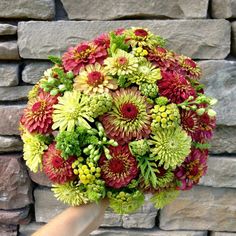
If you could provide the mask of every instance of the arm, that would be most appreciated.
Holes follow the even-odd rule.
[[[104,199],[99,204],[93,203],[76,207],[71,207],[69,208],[53,219],[47,224],[34,233],[32,236],[47,236],[51,235],[64,236],[88,236],[90,232],[91,232],[99,227],[103,220],[105,210],[108,205],[108,200]]]

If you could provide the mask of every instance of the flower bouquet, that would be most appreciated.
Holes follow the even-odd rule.
[[[52,182],[52,189],[56,198],[67,204],[74,206],[91,202],[97,202],[103,198],[108,197],[112,209],[117,213],[130,213],[135,211],[144,203],[144,193],[152,193],[151,200],[157,208],[161,208],[175,199],[181,190],[188,190],[198,183],[201,177],[206,173],[209,143],[215,124],[215,112],[211,109],[217,100],[204,95],[203,86],[199,81],[201,73],[199,66],[191,59],[185,56],[177,54],[165,48],[165,40],[146,29],[133,27],[128,29],[121,29],[108,33],[103,34],[89,42],[83,42],[68,49],[61,58],[52,56],[48,58],[56,65],[45,71],[43,76],[30,92],[28,96],[29,100],[20,122],[21,137],[24,143],[24,160],[31,171],[36,172],[42,170]]]

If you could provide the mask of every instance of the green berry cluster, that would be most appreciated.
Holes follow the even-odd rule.
[[[133,48],[133,52],[136,57],[144,57],[148,55],[148,51],[147,50],[142,48],[143,47],[136,47],[138,48]]]
[[[165,105],[159,106],[161,105],[155,105],[153,109],[152,110],[152,116],[153,120],[151,126],[153,131],[154,130],[160,128],[173,128],[177,126],[179,124],[180,120],[180,116],[178,108],[176,104],[172,103],[171,104]]]
[[[140,90],[142,95],[149,97],[153,99],[157,97],[158,93],[158,87],[154,82],[153,84],[147,83],[142,83],[139,87]]]
[[[147,140],[143,139],[142,140],[134,141],[129,143],[129,148],[132,154],[132,155],[137,156],[143,156],[147,153],[149,152],[150,148],[149,144],[148,144]]]
[[[106,191],[105,187],[105,183],[104,181],[100,179],[96,179],[93,183],[90,183],[86,185],[87,189],[87,193],[86,191],[88,197],[90,201],[93,201],[98,202],[100,199],[105,197]]]

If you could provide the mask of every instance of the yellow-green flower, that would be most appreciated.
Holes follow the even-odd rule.
[[[131,54],[124,51],[120,49],[118,49],[115,55],[106,59],[105,59],[104,63],[106,66],[106,70],[110,73],[108,74],[122,76],[129,75],[133,74],[137,69],[139,65],[138,64],[138,59]]]
[[[24,143],[23,152],[24,152],[23,157],[23,158],[26,162],[26,164],[32,172],[37,172],[39,169],[42,170],[42,156],[44,152],[48,147],[43,140],[43,139],[40,138],[40,135],[36,135],[32,134],[25,130],[21,137]]]
[[[88,96],[83,94],[79,91],[66,91],[63,97],[58,97],[58,104],[54,105],[53,120],[54,123],[52,127],[55,131],[58,127],[60,131],[68,130],[66,131],[73,131],[76,125],[84,126],[86,128],[90,128],[90,126],[87,120],[91,122],[93,122],[92,113],[89,106],[89,98]]]

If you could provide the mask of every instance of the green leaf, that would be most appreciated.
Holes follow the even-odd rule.
[[[110,35],[110,52],[111,54],[115,53],[116,49],[121,49],[125,51],[128,51],[129,47],[130,46],[125,43],[125,36],[123,35],[117,35],[113,32],[111,32]]]
[[[62,61],[61,58],[56,56],[51,55],[47,57],[49,58],[48,59],[52,62],[59,65],[62,65]]]

